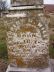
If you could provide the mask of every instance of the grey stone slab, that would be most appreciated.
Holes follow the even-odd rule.
[[[46,68],[42,69],[36,68],[37,69],[27,68],[20,68],[14,67],[10,67],[10,65],[9,65],[6,72],[51,72],[51,67]]]
[[[36,4],[40,5],[38,4],[43,4],[43,0],[12,0],[11,2],[12,6],[16,6],[25,5],[38,5]]]

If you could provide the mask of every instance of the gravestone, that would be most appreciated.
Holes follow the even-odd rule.
[[[43,0],[11,0],[11,2],[12,6],[16,6],[23,5],[42,5],[43,4]]]
[[[10,65],[11,67],[26,68],[24,69],[29,68],[36,68],[34,69],[39,68],[45,68],[49,66],[49,57],[48,53],[49,55],[48,49],[49,45],[49,41],[48,26],[48,22],[47,18],[44,14],[43,11],[43,7],[41,6],[23,6],[19,7],[15,7],[9,8],[12,10],[9,10],[9,14],[6,15],[4,19],[5,21],[4,23],[7,27],[7,42],[8,56]]]

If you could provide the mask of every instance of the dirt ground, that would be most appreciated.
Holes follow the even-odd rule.
[[[0,72],[6,72],[7,66],[8,66],[7,62],[2,59],[0,59]]]

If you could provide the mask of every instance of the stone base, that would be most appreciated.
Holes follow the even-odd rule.
[[[22,68],[12,67],[9,65],[6,72],[51,72],[51,68],[50,67],[42,69],[36,68],[37,69],[32,68],[34,69],[30,68]]]

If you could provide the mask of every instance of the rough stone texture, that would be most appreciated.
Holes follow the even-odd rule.
[[[20,18],[16,17],[15,18],[13,17],[10,18],[9,16],[7,19],[7,17],[3,20],[5,20],[4,23],[7,27],[7,44],[9,59],[10,63],[15,66],[27,68],[30,67],[28,68],[32,67],[30,68],[43,67],[47,67],[48,65],[48,47],[49,43],[48,30],[48,22],[46,18],[43,13],[39,13],[39,15],[36,10],[32,10],[28,11],[24,11],[24,15],[25,13],[26,15],[27,16],[19,17]],[[17,14],[23,13],[23,12],[21,12]]]
[[[13,6],[24,5],[37,5],[41,4],[42,5],[43,4],[43,0],[12,0],[12,2]]]

